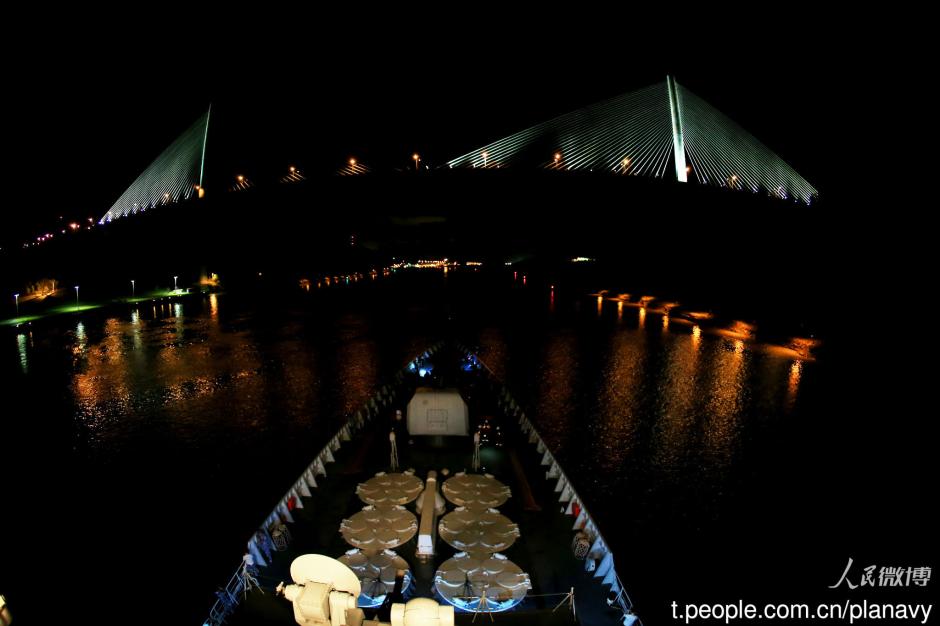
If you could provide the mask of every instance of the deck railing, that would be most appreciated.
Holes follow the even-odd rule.
[[[554,491],[559,494],[559,502],[567,504],[565,512],[576,518],[571,530],[582,530],[591,537],[591,546],[585,559],[585,567],[588,572],[592,566],[594,577],[601,578],[601,584],[610,585],[610,590],[615,596],[613,601],[624,613],[626,623],[640,622],[633,612],[633,602],[623,585],[615,569],[613,553],[581,498],[542,438],[537,429],[513,397],[506,386],[479,356],[464,346],[460,346],[463,351],[477,363],[486,372],[490,379],[501,387],[500,400],[501,408],[509,415],[516,418],[523,434],[528,435],[528,441],[536,447],[536,451],[542,455],[541,465],[547,466],[546,479],[555,481]]]

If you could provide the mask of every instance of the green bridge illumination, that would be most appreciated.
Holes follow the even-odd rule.
[[[0,326],[17,326],[34,321],[60,315],[77,313],[97,309],[116,304],[133,304],[187,295],[191,292],[181,289],[176,290],[162,290],[151,292],[145,295],[119,298],[98,302],[87,302],[67,304],[51,307],[41,311],[6,319],[0,321]]]

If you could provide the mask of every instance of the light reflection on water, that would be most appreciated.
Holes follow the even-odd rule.
[[[213,293],[200,304],[196,301],[153,304],[146,319],[137,308],[123,316],[109,317],[89,332],[82,320],[74,325],[72,391],[83,441],[90,454],[114,452],[112,443],[144,438],[158,432],[205,445],[222,431],[252,435],[272,429],[316,430],[320,419],[336,420],[355,411],[372,392],[379,376],[374,338],[369,337],[370,325],[365,317],[348,316],[337,321],[334,340],[323,347],[303,340],[303,322],[278,325],[276,330],[260,329],[251,317],[237,317],[221,322],[222,299]],[[26,336],[17,340],[23,372],[27,371]],[[329,368],[330,394],[323,395],[324,367]],[[331,408],[319,409],[325,403]]]
[[[107,481],[122,473],[135,476],[135,489],[164,490],[145,505],[167,516],[167,542],[193,541],[189,559],[205,558],[194,571],[239,557],[230,553],[307,463],[342,416],[358,409],[383,379],[440,336],[426,320],[446,317],[430,303],[398,305],[399,316],[376,307],[373,299],[338,310],[287,311],[272,317],[231,306],[225,295],[153,304],[104,317],[62,321],[62,334],[46,341],[47,353],[60,349],[67,362],[57,365],[66,380],[79,463],[103,468],[92,484],[110,502],[122,503],[120,482],[108,493]],[[677,515],[712,517],[719,509],[736,468],[746,472],[746,452],[756,432],[772,432],[803,401],[799,389],[813,373],[813,365],[752,347],[747,342],[708,334],[680,319],[646,324],[644,308],[624,315],[622,301],[606,315],[588,299],[565,299],[568,290],[559,290],[557,299],[533,296],[533,306],[504,307],[502,301],[461,317],[463,343],[480,348],[483,359],[509,385],[605,529],[609,525],[602,505],[608,501],[626,502],[635,513],[622,523],[624,533],[637,532]],[[205,546],[175,517],[181,499],[202,504],[208,492],[228,494],[216,503],[232,516],[223,530],[229,543]],[[2,357],[14,375],[28,380],[51,357],[33,348],[32,337],[19,332]],[[204,592],[219,583],[214,572],[208,580],[193,579],[194,604],[202,607]],[[121,513],[103,508],[82,512],[95,522]]]
[[[16,338],[20,364],[23,373],[28,373],[27,341],[26,334],[19,333]]]
[[[81,355],[85,353],[87,346],[87,337],[84,324],[80,321],[76,324],[75,335],[76,340],[74,353],[77,355]]]
[[[746,388],[745,384],[746,368],[750,353],[745,352],[743,342],[716,341],[710,345],[711,359],[708,369],[710,379],[707,385],[703,430],[703,445],[705,455],[710,458],[714,468],[720,471],[725,468],[734,454],[738,441],[740,421],[743,417]]]
[[[674,335],[667,338],[666,361],[663,369],[662,382],[663,392],[657,404],[657,414],[658,428],[653,432],[652,451],[653,462],[658,466],[666,469],[667,473],[675,473],[675,469],[687,461],[690,445],[694,438],[697,408],[699,376],[698,367],[699,363],[698,352],[691,336]]]
[[[379,373],[376,368],[376,347],[374,341],[368,334],[369,324],[365,316],[351,315],[340,319],[339,338],[340,342],[338,360],[343,388],[343,412],[347,415],[356,411],[359,407],[355,399],[368,397],[371,392]]]
[[[511,326],[482,326],[474,338],[496,375],[516,381],[549,445],[563,456],[571,449],[589,456],[584,466],[609,477],[621,476],[624,468],[647,464],[669,474],[681,473],[690,462],[718,477],[732,464],[751,421],[794,410],[806,364],[768,352],[752,351],[743,339],[704,335],[699,325],[670,324],[664,313],[662,325],[646,326],[647,309],[638,306],[636,318],[623,319],[623,301],[617,301],[617,317],[594,317],[591,332],[572,324],[585,322],[570,301],[544,325],[526,323],[525,333],[511,332]],[[225,317],[219,295],[212,294],[203,299],[153,304],[153,315],[144,318],[138,308],[106,319],[89,332],[84,321],[74,322],[71,346],[74,370],[70,384],[88,445],[104,445],[109,437],[134,438],[133,428],[166,429],[188,440],[207,436],[223,422],[235,430],[265,429],[273,424],[292,424],[291,428],[309,428],[315,408],[325,402],[334,407],[330,420],[355,412],[379,379],[382,348],[376,343],[375,320],[365,313],[347,312],[319,331],[330,337],[329,348],[305,336],[307,322],[297,319],[262,332],[251,317]],[[30,372],[29,338],[21,332],[16,337],[19,368],[25,375]],[[322,384],[327,375],[336,381],[328,390]],[[408,344],[420,350],[420,340]]]
[[[621,330],[612,339],[606,356],[607,364],[600,386],[598,420],[588,423],[599,445],[596,451],[598,468],[608,473],[618,471],[625,457],[634,453],[637,445],[637,428],[641,415],[647,364],[646,339],[642,333],[633,333],[629,330]]]
[[[705,333],[698,324],[672,323],[665,312],[661,324],[646,324],[648,310],[637,306],[637,317],[624,316],[622,302],[618,302],[616,316],[581,316],[576,302],[565,309],[556,303],[556,316],[568,322],[545,326],[522,324],[500,346],[490,338],[481,342],[483,358],[506,362],[504,354],[512,355],[504,375],[513,390],[523,390],[523,405],[579,490],[597,508],[616,501],[640,508],[629,522],[638,528],[670,516],[717,518],[724,499],[748,468],[740,460],[757,436],[779,427],[796,408],[797,388],[805,365],[737,338]],[[520,359],[516,356],[541,345],[541,356]]]
[[[548,339],[545,347],[542,368],[539,374],[539,392],[536,406],[538,418],[547,426],[542,429],[542,435],[550,447],[555,448],[561,447],[574,425],[570,417],[576,409],[573,382],[578,365],[576,355],[576,339],[573,334],[561,333]]]
[[[507,360],[507,352],[506,339],[502,328],[490,328],[481,330],[479,339],[480,351],[487,355],[487,365],[499,379],[504,379],[506,376]]]
[[[795,403],[803,367],[802,361],[796,360],[792,362],[789,372],[787,400],[788,406],[792,407]]]

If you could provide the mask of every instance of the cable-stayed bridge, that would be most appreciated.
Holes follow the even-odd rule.
[[[782,159],[735,122],[669,77],[663,82],[618,96],[548,120],[484,145],[446,162],[446,168],[537,169],[602,172],[614,175],[649,177],[728,188],[811,204],[819,192]],[[210,111],[206,111],[145,169],[101,219],[101,223],[202,194]],[[352,158],[337,175],[361,175],[376,171]],[[255,186],[240,174],[228,189],[238,191]],[[298,182],[307,179],[293,167],[280,182]]]
[[[487,144],[448,162],[449,167],[497,168],[526,166],[567,170],[604,171],[617,174],[665,178],[770,194],[777,197],[811,203],[818,191],[784,161],[749,133],[709,104],[668,77],[666,81],[562,115]]]
[[[98,223],[103,223],[163,205],[188,199],[201,193],[209,119],[212,107],[202,115],[153,161],[115,202]]]

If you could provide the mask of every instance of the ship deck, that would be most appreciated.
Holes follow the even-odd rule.
[[[484,446],[481,451],[482,468],[512,489],[512,497],[498,509],[519,526],[521,537],[502,553],[528,573],[533,586],[522,603],[508,611],[483,615],[456,610],[456,624],[470,624],[474,619],[512,624],[618,624],[622,613],[607,606],[607,590],[571,552],[573,518],[565,514],[554,490],[554,480],[547,480],[538,454],[521,433],[517,424],[499,411],[495,386],[480,373],[453,372],[443,376],[447,383],[458,386],[470,409],[471,425],[484,414],[501,426],[502,446]],[[262,589],[249,592],[226,623],[237,626],[245,624],[294,624],[291,604],[273,592],[279,581],[290,583],[289,566],[297,556],[313,552],[338,557],[351,548],[339,533],[340,522],[365,506],[356,494],[356,486],[380,471],[389,471],[389,434],[396,408],[402,409],[414,390],[414,381],[406,378],[397,402],[381,412],[335,454],[335,462],[326,466],[327,476],[317,476],[317,487],[311,489],[312,497],[302,499],[303,508],[293,509],[294,523],[290,525],[292,539],[286,550],[273,553],[273,561],[257,576]],[[398,435],[400,468],[411,468],[424,480],[429,470],[437,470],[442,485],[441,469],[447,468],[451,474],[470,469],[473,449],[472,437],[415,438],[411,442],[405,434]],[[424,564],[415,557],[416,537],[395,550],[409,563],[414,581],[412,597],[429,597],[442,602],[433,590],[433,579],[438,566],[457,552],[438,536],[433,559]],[[568,603],[556,608],[573,587],[576,619]],[[367,620],[376,613],[376,609],[366,609]]]

